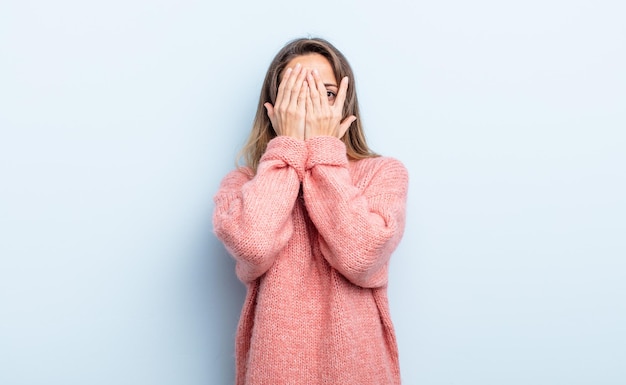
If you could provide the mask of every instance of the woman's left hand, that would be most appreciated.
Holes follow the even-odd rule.
[[[350,126],[357,118],[353,115],[347,117],[342,121],[343,110],[348,84],[348,77],[344,77],[341,81],[337,95],[333,103],[329,102],[328,93],[319,73],[316,69],[307,74],[307,82],[309,86],[306,108],[306,125],[305,138],[320,136],[333,136],[338,138],[342,138]]]

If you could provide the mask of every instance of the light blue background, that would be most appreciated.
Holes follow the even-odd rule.
[[[288,39],[309,35],[330,38],[348,57],[354,67],[368,139],[375,150],[403,160],[411,173],[406,234],[391,263],[389,295],[400,348],[404,384],[468,384],[485,385],[626,384],[626,22],[624,1],[343,1],[208,2],[183,0],[47,1],[7,0],[0,4],[0,379],[1,385],[232,384],[234,334],[245,289],[234,277],[233,262],[211,232],[212,197],[249,131],[264,73],[273,55]]]

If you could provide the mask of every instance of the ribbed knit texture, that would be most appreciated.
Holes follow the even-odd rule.
[[[404,228],[408,175],[403,165],[395,159],[383,157],[347,161],[345,144],[335,137],[316,137],[304,141],[281,135],[270,141],[254,178],[249,170],[235,170],[225,177],[215,198],[214,227],[216,234],[236,260],[236,274],[248,289],[239,324],[236,340],[236,385],[302,385],[307,384],[342,385],[383,385],[400,384],[397,346],[387,299],[387,273],[389,258],[401,239]]]

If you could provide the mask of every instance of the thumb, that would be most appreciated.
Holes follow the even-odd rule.
[[[277,135],[280,135],[279,128],[277,122],[275,121],[274,108],[272,104],[268,102],[264,103],[264,105],[266,109],[267,114],[271,124],[271,126],[274,131]]]
[[[351,124],[357,120],[356,116],[352,115],[350,116],[345,118],[341,123],[339,127],[339,138],[342,138],[345,134],[351,125]]]

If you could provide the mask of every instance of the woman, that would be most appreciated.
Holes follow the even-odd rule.
[[[397,347],[386,294],[388,261],[403,234],[408,176],[405,167],[397,160],[376,155],[367,146],[360,121],[352,71],[345,57],[327,41],[320,39],[298,39],[287,44],[275,57],[266,75],[251,134],[243,151],[247,164],[225,176],[215,197],[214,227],[216,234],[236,260],[236,275],[248,288],[236,336],[236,384],[360,384],[400,384]]]

